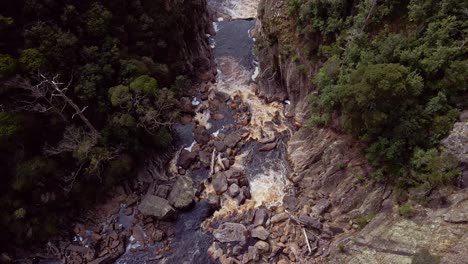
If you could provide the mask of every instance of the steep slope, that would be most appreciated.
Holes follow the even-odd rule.
[[[462,132],[467,127],[466,118],[462,117],[444,143],[449,153],[457,157],[464,172],[454,186],[440,188],[424,193],[425,207],[416,203],[408,207],[412,216],[403,217],[405,206],[399,203],[403,198],[400,190],[391,183],[377,183],[371,176],[375,169],[370,166],[364,153],[366,146],[354,137],[343,134],[335,112],[327,127],[305,127],[294,133],[288,144],[288,156],[292,169],[289,179],[294,183],[294,194],[284,200],[285,206],[301,220],[312,218],[323,224],[313,228],[302,220],[302,225],[307,227],[308,237],[312,250],[310,254],[303,235],[289,241],[289,250],[283,250],[289,261],[300,263],[439,263],[466,263],[466,253],[463,249],[467,242],[467,194],[463,180],[468,174],[465,168],[467,155],[466,148],[468,134]],[[324,62],[317,56],[320,45],[324,43],[324,37],[317,34],[307,35],[298,31],[296,17],[290,15],[292,3],[303,3],[307,1],[275,1],[265,0],[260,3],[256,35],[258,43],[256,50],[260,63],[261,78],[258,93],[268,100],[291,100],[286,112],[302,124],[310,116],[309,97],[321,93],[313,81]],[[298,245],[300,250],[293,250]]]

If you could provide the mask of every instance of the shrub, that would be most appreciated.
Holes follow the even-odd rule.
[[[399,214],[404,217],[407,218],[409,218],[413,216],[414,212],[412,205],[408,202],[399,207]]]

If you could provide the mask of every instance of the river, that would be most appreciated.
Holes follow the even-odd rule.
[[[240,97],[249,107],[251,114],[250,122],[245,127],[250,133],[237,157],[233,167],[244,171],[249,181],[251,197],[244,205],[240,206],[231,201],[225,201],[220,209],[214,212],[206,202],[200,200],[190,212],[182,213],[176,220],[175,236],[170,243],[171,250],[163,258],[157,259],[151,258],[154,252],[164,245],[155,245],[142,251],[128,252],[116,262],[121,264],[144,263],[186,263],[201,264],[212,263],[208,256],[208,249],[213,240],[212,235],[204,230],[212,223],[221,223],[235,215],[239,215],[248,210],[261,205],[269,207],[280,205],[287,189],[287,181],[288,165],[285,155],[285,143],[287,139],[288,126],[284,124],[284,104],[277,102],[267,104],[255,95],[255,80],[258,76],[259,70],[253,53],[255,41],[250,34],[254,27],[258,1],[210,0],[209,4],[220,16],[214,24],[217,33],[211,40],[218,68],[217,81],[214,87],[215,91],[228,94],[231,98]],[[200,124],[204,124],[210,133],[228,133],[227,127],[236,127],[233,110],[226,106],[219,110],[225,115],[223,119],[217,121],[210,119],[211,114],[209,109],[199,112],[195,118]],[[178,148],[189,147],[194,140],[192,132],[195,123],[184,125],[178,125],[175,130],[178,135]],[[262,152],[258,150],[263,146],[256,140],[271,138],[276,139],[277,147],[270,151]],[[199,184],[208,177],[208,170],[201,170],[191,174],[197,176],[195,182]],[[198,102],[199,98],[194,97],[194,102]]]

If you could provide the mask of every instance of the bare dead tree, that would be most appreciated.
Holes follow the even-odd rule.
[[[163,115],[174,107],[174,104],[168,100],[161,100],[161,102],[156,103],[155,108],[145,111],[139,119],[139,126],[144,128],[148,133],[153,134],[154,131],[160,127],[164,126],[168,126],[173,124],[173,118],[171,118],[167,121],[163,121]]]
[[[90,140],[89,146],[83,146],[84,143],[89,136],[84,130],[84,129],[73,126],[70,126],[65,129],[62,140],[54,147],[46,145],[44,149],[44,154],[49,155],[58,155],[65,152],[72,152],[79,148],[78,147],[82,146],[82,149],[91,149],[93,146]]]
[[[58,114],[66,121],[68,120],[64,114],[66,107],[70,107],[75,111],[71,118],[72,119],[77,115],[88,128],[95,139],[99,138],[99,133],[95,127],[91,123],[88,118],[84,115],[84,111],[89,107],[86,106],[81,108],[66,94],[70,87],[73,80],[72,77],[67,84],[63,83],[59,81],[59,75],[49,78],[39,72],[37,80],[40,82],[36,85],[32,85],[29,79],[17,77],[13,81],[9,82],[9,85],[20,88],[28,92],[27,96],[29,100],[17,100],[21,105],[18,110],[22,110],[43,113],[51,111]]]

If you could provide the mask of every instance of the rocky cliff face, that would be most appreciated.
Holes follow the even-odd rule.
[[[215,34],[212,24],[212,14],[209,12],[207,2],[206,0],[194,0],[196,1],[182,2],[166,1],[166,11],[177,10],[185,15],[185,21],[181,21],[179,28],[173,30],[180,34],[179,43],[175,43],[169,44],[179,46],[177,50],[180,54],[182,58],[186,63],[186,71],[193,74],[199,79],[203,81],[213,80],[216,73],[216,69],[214,66],[214,57],[213,57],[207,36]]]
[[[427,206],[414,205],[412,209],[413,217],[407,218],[400,215],[396,191],[389,185],[375,183],[368,178],[371,169],[362,153],[362,146],[350,137],[335,132],[329,129],[309,128],[302,128],[293,135],[288,144],[288,156],[292,172],[288,178],[294,183],[294,193],[284,199],[285,207],[301,221],[306,228],[308,239],[303,236],[297,239],[303,250],[295,252],[294,260],[303,263],[411,263],[417,259],[425,263],[465,263],[468,257],[463,245],[467,245],[468,213],[468,202],[467,190],[456,187],[433,191],[428,198]],[[311,80],[321,66],[302,60],[304,52],[302,41],[296,33],[295,27],[288,15],[287,1],[262,0],[259,9],[259,21],[256,28],[257,46],[261,75],[258,93],[268,100],[290,100],[289,115],[301,120],[308,114],[307,98],[315,89]],[[468,137],[465,120],[455,126],[453,133],[443,142],[447,150],[453,153],[463,165],[466,160],[466,141]],[[313,229],[304,224],[307,219],[313,219],[318,223]],[[301,240],[309,240],[310,248],[306,245]]]
[[[287,1],[261,0],[258,13],[259,17],[256,28],[257,46],[257,53],[261,70],[259,86],[259,95],[266,98],[268,101],[275,100],[288,100],[292,102],[288,110],[289,114],[297,114],[296,117],[301,117],[303,113],[307,110],[307,98],[314,90],[314,85],[310,82],[312,76],[317,72],[319,65],[313,65],[303,59],[305,50],[298,35],[296,34],[294,22],[289,18],[287,7]]]

